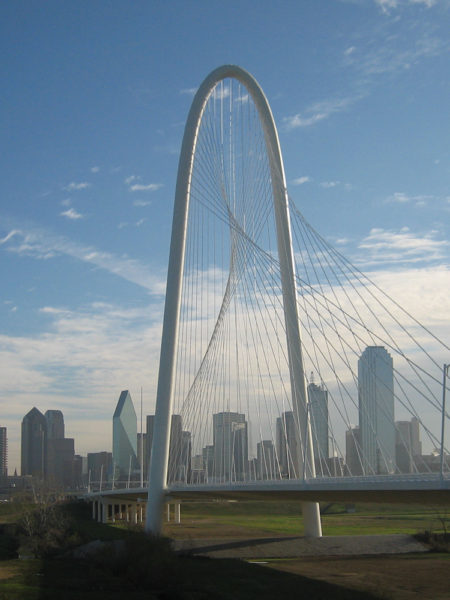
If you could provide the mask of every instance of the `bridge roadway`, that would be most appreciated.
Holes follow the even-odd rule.
[[[227,484],[217,483],[191,484],[187,485],[171,484],[166,488],[166,498],[168,502],[198,501],[218,499],[229,500],[260,500],[269,501],[290,500],[325,502],[353,502],[398,503],[443,504],[450,505],[450,474],[408,474],[409,475],[358,477],[330,477],[305,480],[284,480],[258,481]],[[148,487],[104,489],[100,491],[90,491],[84,495],[85,500],[113,503],[131,502],[145,503],[147,499]]]

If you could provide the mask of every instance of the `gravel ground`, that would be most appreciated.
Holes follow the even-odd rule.
[[[418,541],[412,536],[404,534],[396,534],[394,535],[335,536],[325,536],[319,539],[302,537],[266,538],[244,540],[240,539],[220,539],[178,540],[174,542],[174,549],[182,553],[200,555],[218,558],[260,559],[265,558],[286,558],[306,556],[368,556],[384,554],[402,554],[427,552],[427,547]]]

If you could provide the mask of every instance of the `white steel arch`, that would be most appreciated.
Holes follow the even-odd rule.
[[[180,156],[176,188],[163,326],[153,443],[149,475],[149,484],[146,523],[146,531],[160,533],[162,508],[167,479],[170,433],[170,420],[172,409],[175,367],[187,227],[192,173],[200,125],[207,102],[216,85],[226,78],[235,78],[247,89],[257,109],[263,131],[271,175],[285,322],[293,407],[296,420],[299,425],[297,448],[305,448],[296,458],[297,473],[309,478],[315,476],[313,450],[307,406],[307,392],[303,363],[295,277],[295,270],[290,227],[287,191],[278,135],[269,104],[262,90],[254,78],[242,68],[232,65],[225,65],[214,70],[202,83],[195,96],[187,119]],[[304,502],[302,506],[306,535],[317,537],[322,535],[318,502]]]

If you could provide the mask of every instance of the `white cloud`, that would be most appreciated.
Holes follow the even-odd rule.
[[[129,309],[114,304],[96,303],[72,310],[56,306],[43,306],[39,312],[46,318],[46,331],[29,337],[0,335],[0,358],[3,369],[0,384],[0,396],[9,398],[2,411],[2,424],[8,427],[10,469],[20,468],[20,421],[34,404],[43,412],[50,408],[62,409],[65,418],[67,437],[75,437],[76,451],[85,455],[89,451],[111,450],[111,422],[116,402],[122,389],[130,389],[133,399],[137,399],[141,385],[144,390],[144,414],[153,414],[161,334],[162,311],[162,298],[157,304]]]
[[[141,180],[141,176],[131,175],[125,179],[125,183],[129,186],[129,190],[133,192],[137,192],[142,191],[146,192],[149,191],[151,192],[156,191],[164,185],[159,183],[153,183],[147,184],[137,183]]]
[[[341,181],[337,180],[333,180],[335,181],[324,181],[319,183],[320,187],[327,189],[338,187],[344,188],[347,192],[353,190],[353,185],[349,183],[345,183]]]
[[[229,97],[231,93],[230,87],[229,85],[225,85],[221,82],[219,82],[216,86],[213,91],[213,95],[216,100],[222,100]]]
[[[385,203],[398,203],[402,204],[407,203],[415,203],[416,206],[425,206],[431,200],[436,199],[430,195],[416,195],[412,196],[407,194],[403,192],[396,192],[385,199]]]
[[[148,206],[151,204],[151,201],[138,200],[134,200],[136,201],[133,201],[133,206],[139,207],[143,207]]]
[[[344,73],[343,81],[350,81],[348,91],[342,95],[325,99],[308,106],[294,115],[283,118],[282,122],[286,130],[313,126],[337,114],[347,110],[353,105],[368,96],[381,77],[410,68],[420,60],[437,56],[449,50],[449,39],[440,39],[427,26],[417,27],[414,33],[414,43],[411,43],[411,29],[400,29],[393,19],[385,21],[384,27],[375,28],[367,35],[367,39],[363,43],[360,36],[354,36],[358,41],[358,46],[348,45],[343,51],[342,67],[350,71]],[[374,0],[385,15],[402,6],[414,4],[429,8],[437,4],[437,0]]]
[[[302,185],[306,183],[311,181],[311,178],[308,176],[303,176],[292,180],[292,184],[295,185]]]
[[[437,232],[432,231],[422,235],[416,234],[412,232],[407,228],[403,228],[399,231],[391,231],[377,228],[371,230],[369,235],[360,242],[359,248],[368,252],[367,258],[363,259],[365,265],[368,266],[376,264],[417,263],[440,261],[445,260],[448,254],[450,247],[450,242],[446,240],[437,239]]]
[[[98,166],[94,166],[89,170],[93,173],[97,173],[101,170],[100,169]]]
[[[186,88],[181,90],[180,89],[180,94],[185,95],[194,96],[197,91],[198,88]]]
[[[357,59],[353,56],[347,57],[348,65],[353,67],[362,79],[359,85],[367,87],[374,84],[378,79],[386,74],[392,74],[409,69],[420,60],[434,57],[449,49],[448,40],[442,40],[432,35],[428,30],[416,32],[413,46],[407,38],[402,39],[398,33],[392,34],[388,33],[375,44],[368,45],[367,51],[358,52]]]
[[[91,186],[91,184],[87,182],[70,182],[64,189],[68,191],[73,191],[82,190],[87,188]]]
[[[329,117],[331,113],[319,112],[309,116],[303,116],[299,113],[291,117],[286,117],[282,119],[287,129],[290,130],[295,129],[301,127],[307,127],[313,125],[318,122]]]
[[[163,187],[163,184],[158,184],[153,183],[149,184],[135,184],[131,185],[129,189],[133,192],[142,191],[155,191]]]
[[[343,98],[339,98],[327,100],[315,103],[308,107],[302,112],[290,117],[283,118],[283,122],[286,129],[290,130],[303,127],[308,127],[328,118],[332,115],[343,111],[362,98],[362,94],[354,94],[356,95]]]
[[[437,0],[379,0],[375,0],[375,4],[379,6],[384,14],[389,14],[391,10],[410,4],[422,5],[427,8],[431,8],[437,4]]]
[[[384,13],[388,13],[389,9],[396,8],[398,4],[398,0],[375,0],[375,4],[376,4],[381,8]]]
[[[144,218],[142,218],[136,222],[136,226],[139,227],[147,220]]]
[[[84,218],[82,214],[78,212],[75,209],[72,208],[60,213],[60,216],[63,216],[71,220],[76,220]]]
[[[4,238],[0,238],[0,245],[6,243],[15,236],[21,234],[21,231],[17,230],[11,230]]]
[[[234,100],[236,101],[236,102],[244,104],[249,102],[250,96],[249,98],[249,94],[242,94]]]
[[[342,182],[338,181],[325,181],[318,184],[322,187],[326,189],[332,188],[338,186]]]
[[[386,202],[402,203],[406,203],[410,201],[410,197],[408,197],[405,193],[401,192],[395,192],[395,193],[387,198],[386,197]]]
[[[64,255],[70,256],[84,262],[92,264],[108,272],[135,284],[147,290],[152,294],[160,295],[164,293],[165,287],[165,279],[158,278],[150,271],[149,267],[134,259],[120,257],[109,252],[104,252],[90,246],[83,246],[64,237],[55,235],[48,231],[37,228],[28,228],[28,231],[16,230],[4,238],[8,244],[7,250],[19,255],[31,257],[40,260],[47,260],[57,256]]]

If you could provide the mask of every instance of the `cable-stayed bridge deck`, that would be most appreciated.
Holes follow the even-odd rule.
[[[389,501],[448,502],[448,476],[450,469],[448,411],[445,406],[450,356],[448,317],[437,307],[426,307],[433,315],[423,325],[408,310],[408,301],[391,297],[393,274],[380,261],[366,263],[356,254],[353,265],[309,224],[288,192],[278,135],[268,101],[254,77],[239,67],[228,64],[213,71],[199,87],[188,115],[179,162],[168,273],[155,414],[147,418],[146,448],[141,444],[141,479],[149,472],[146,528],[156,533],[161,529],[162,502],[168,499],[223,498],[299,498],[309,535],[321,536],[318,501]],[[131,470],[136,461],[136,429],[124,444],[107,476],[109,481],[138,478]],[[112,491],[112,497],[142,497],[147,491],[142,484],[140,490]],[[129,421],[124,416],[121,431],[126,433]],[[362,264],[371,271],[370,278],[359,269]]]
[[[239,482],[231,484],[213,483],[190,485],[169,485],[165,491],[166,500],[201,501],[218,499],[227,500],[260,500],[269,501],[292,500],[326,502],[374,502],[403,503],[450,504],[450,474],[443,477],[438,474],[407,474],[409,475],[366,477],[330,477],[305,480]],[[104,489],[86,494],[86,498],[94,500],[104,498],[110,502],[133,501],[146,502],[149,487],[127,487],[116,489]]]

